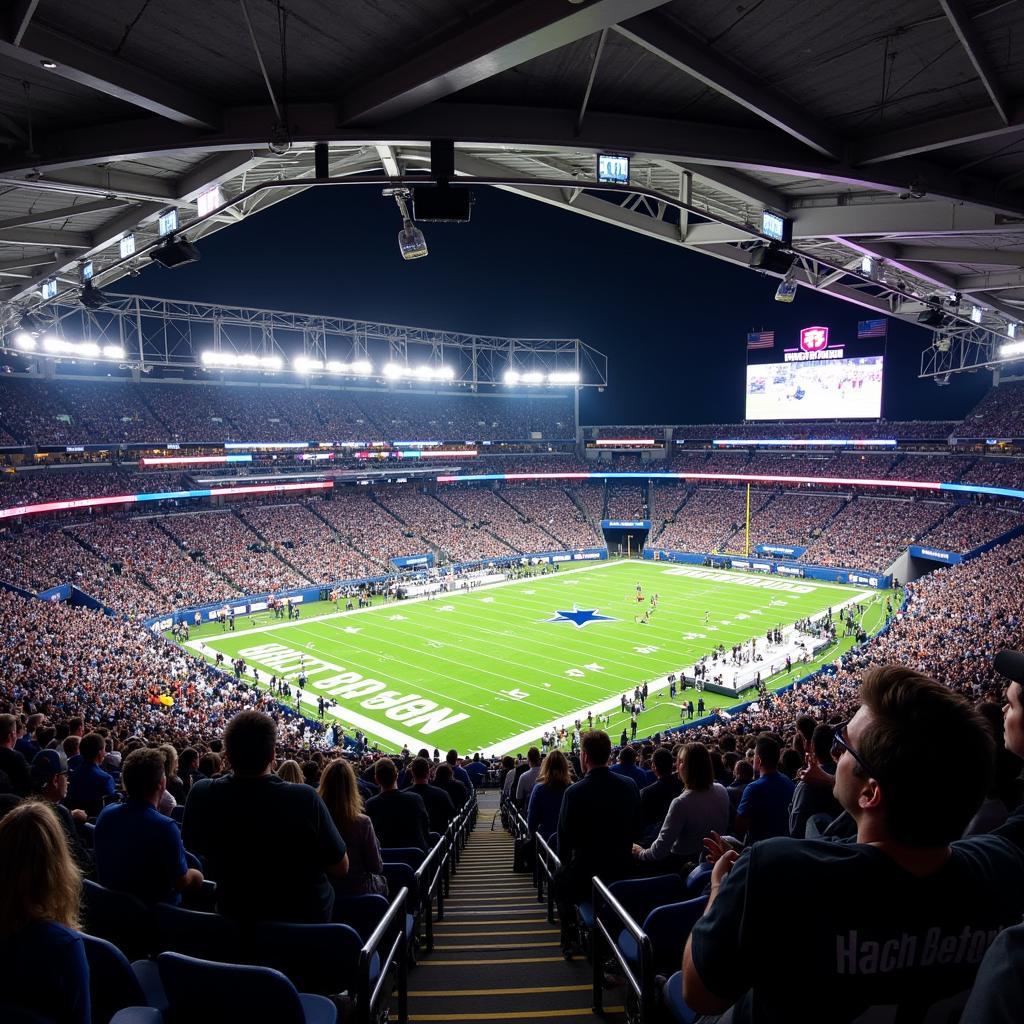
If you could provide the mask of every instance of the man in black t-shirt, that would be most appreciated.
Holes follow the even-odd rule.
[[[397,771],[393,761],[388,758],[383,758],[375,764],[375,777],[381,792],[365,803],[365,812],[372,821],[377,838],[382,848],[416,847],[426,853],[429,847],[429,819],[425,805],[420,796],[408,790],[402,791],[397,788]]]
[[[868,672],[861,687],[862,707],[848,725],[836,729],[835,797],[858,826],[855,842],[776,838],[758,842],[740,855],[714,836],[707,845],[715,862],[707,910],[693,929],[683,957],[683,996],[694,1011],[715,1015],[733,1005],[733,1024],[819,1023],[825,1015],[831,1024],[852,1022],[872,1006],[898,1007],[898,1019],[923,1020],[923,1009],[966,992],[989,945],[1003,928],[1020,921],[1024,905],[1024,814],[1015,814],[999,833],[958,840],[987,792],[994,755],[992,736],[984,720],[965,700],[940,684],[906,668],[890,666]],[[808,909],[793,916],[794,900]]]
[[[311,786],[287,783],[271,771],[275,753],[276,725],[270,717],[258,711],[243,711],[230,720],[224,736],[225,749],[232,768],[232,774],[195,783],[189,794],[181,830],[185,848],[204,857],[205,875],[217,882],[217,909],[224,914],[242,920],[311,923],[330,922],[335,895],[327,876],[340,877],[348,873],[347,849],[323,801]],[[288,866],[284,873],[267,872],[267,864]]]

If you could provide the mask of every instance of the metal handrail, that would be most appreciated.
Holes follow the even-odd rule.
[[[377,1013],[379,1004],[384,996],[389,1002],[395,987],[398,992],[398,1024],[408,1024],[407,961],[405,939],[405,906],[409,890],[403,887],[396,895],[384,916],[360,951],[357,993],[356,1024],[370,1024]],[[375,954],[380,957],[380,970],[375,983],[370,985],[370,971]],[[389,984],[394,967],[397,971],[396,985]],[[381,949],[386,943],[388,947],[383,955]]]
[[[594,927],[592,933],[592,1009],[595,1014],[603,1015],[603,976],[604,952],[599,942],[602,937],[620,967],[627,983],[637,997],[640,1024],[653,1020],[655,997],[653,962],[653,946],[649,936],[615,897],[601,880],[595,876],[593,882]],[[616,936],[612,936],[605,922],[608,916],[614,917],[636,942],[638,951],[638,969],[634,970],[619,948]]]
[[[553,880],[556,873],[561,867],[561,861],[548,844],[539,831],[535,836],[535,874],[538,886],[538,903],[544,900],[544,888],[546,882],[547,896],[547,918],[550,923],[555,924],[555,905]]]

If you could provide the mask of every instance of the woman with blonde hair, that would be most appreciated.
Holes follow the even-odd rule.
[[[289,759],[280,764],[277,769],[276,774],[285,781],[291,783],[302,784],[306,782],[302,770],[297,761]]]
[[[555,749],[548,753],[543,760],[537,781],[528,799],[527,812],[527,822],[531,836],[539,832],[546,841],[556,832],[563,794],[572,782],[571,768],[568,760],[562,751]]]
[[[59,1024],[90,1024],[89,972],[81,936],[77,932],[82,879],[72,859],[59,820],[50,806],[40,801],[28,801],[14,808],[0,822],[0,957],[0,1019],[17,1019],[15,1008],[29,1010]]]
[[[379,845],[371,820],[363,811],[363,800],[359,790],[354,770],[347,760],[339,759],[329,764],[321,775],[319,793],[346,845],[349,859],[349,871],[344,877],[331,879],[337,896],[351,896],[372,893],[386,895],[388,891]]]

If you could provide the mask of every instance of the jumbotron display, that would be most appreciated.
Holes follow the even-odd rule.
[[[881,417],[883,355],[841,359],[800,361],[747,365],[746,408],[746,420],[850,419]]]

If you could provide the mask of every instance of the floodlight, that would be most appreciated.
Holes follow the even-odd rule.
[[[503,380],[505,384],[510,386],[518,384],[520,379],[520,375],[518,371],[511,369],[504,371]]]
[[[124,348],[118,345],[107,345],[103,347],[103,357],[110,359],[115,359],[120,360],[125,358],[126,354]]]
[[[539,371],[530,371],[520,374],[520,382],[527,384],[539,384],[544,382],[544,375]]]
[[[999,350],[999,355],[1004,358],[1020,355],[1024,355],[1024,341],[1017,341],[1010,343],[1006,343],[1001,346]]]
[[[578,372],[574,371],[549,372],[547,379],[548,383],[553,385],[566,384],[578,384],[580,381],[580,376]]]
[[[273,355],[260,357],[259,364],[265,370],[275,371],[283,368],[283,361],[280,356]]]
[[[371,375],[373,372],[373,365],[367,360],[356,360],[351,363],[349,368],[350,372],[360,375]]]
[[[980,306],[974,305],[971,309],[970,318],[973,323],[978,324],[982,323],[983,311]]]
[[[36,340],[31,334],[26,331],[21,331],[14,337],[14,342],[17,347],[25,351],[34,351],[36,347]]]
[[[58,354],[65,351],[66,343],[55,336],[49,335],[43,337],[42,342],[43,350],[51,354]]]
[[[385,378],[395,379],[401,377],[404,371],[403,367],[395,363],[388,363],[383,368],[382,373]]]
[[[260,357],[253,353],[243,353],[238,358],[238,363],[240,366],[251,367],[258,367],[260,364]]]
[[[860,266],[862,275],[870,278],[873,276],[874,268],[874,260],[869,256],[866,255],[861,257]]]
[[[300,373],[308,373],[322,371],[324,368],[324,363],[317,359],[304,356],[298,356],[293,361],[293,368]]]
[[[70,346],[72,354],[79,354],[85,356],[97,357],[101,354],[101,350],[98,344],[91,342],[85,342]]]
[[[448,366],[440,366],[434,372],[434,376],[440,380],[449,380],[453,379],[455,374],[453,368]]]

